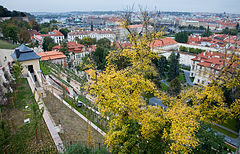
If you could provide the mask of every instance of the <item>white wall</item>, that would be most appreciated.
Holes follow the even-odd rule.
[[[15,53],[14,52],[14,49],[0,49],[0,67],[6,65],[8,65],[6,64],[10,61],[14,61],[13,60],[11,56],[11,54]]]
[[[32,60],[20,62],[22,64],[23,68],[23,74],[26,75],[28,74],[28,67],[26,66],[31,65],[33,65],[33,69],[37,72],[40,71],[39,59],[34,59],[36,60]]]
[[[196,56],[184,54],[180,53],[180,62],[179,63],[184,65],[191,66],[192,62],[191,59],[192,59]],[[170,56],[171,52],[167,51],[165,51],[165,52],[160,55],[162,55],[166,57],[167,58]]]
[[[192,45],[180,43],[178,43],[178,47],[183,46],[189,48],[196,48],[208,51],[220,51],[218,49],[207,47],[202,46]]]

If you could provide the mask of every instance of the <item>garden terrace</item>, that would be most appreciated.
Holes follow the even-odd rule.
[[[8,98],[11,103],[7,106],[0,106],[0,113],[2,117],[1,124],[5,123],[5,130],[1,126],[0,133],[0,153],[6,152],[9,153],[36,153],[45,151],[51,153],[58,153],[46,126],[43,120],[42,121],[40,127],[39,137],[40,141],[38,144],[36,143],[35,134],[33,127],[31,124],[32,118],[29,124],[25,124],[24,121],[28,113],[26,111],[25,106],[29,104],[36,103],[34,99],[33,100],[33,95],[29,87],[26,79],[20,79],[13,93],[8,94]]]

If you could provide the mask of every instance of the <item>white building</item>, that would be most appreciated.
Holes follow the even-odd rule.
[[[222,67],[223,67],[223,63],[224,59],[228,59],[229,58],[225,58],[225,54],[217,52],[212,52],[212,51],[210,52],[204,52],[200,54],[199,54],[194,58],[192,59],[192,63],[190,73],[190,77],[194,77],[194,79],[193,83],[196,84],[202,85],[206,85],[209,83],[210,79],[214,79],[215,77],[215,75],[217,75]]]
[[[117,39],[120,40],[126,40],[127,36],[129,35],[129,31],[125,28],[122,26],[118,26],[120,27],[114,27],[113,30],[115,31]],[[145,31],[145,27],[144,29],[142,24],[137,24],[139,25],[129,25],[128,27],[131,32],[138,33],[138,34],[142,32],[143,34]],[[153,26],[148,26],[147,30],[149,31],[153,31]]]
[[[115,33],[112,31],[73,31],[69,33],[68,34],[68,41],[71,42],[69,41],[74,41],[76,37],[77,38],[82,39],[85,37],[96,38],[96,40],[103,39],[101,38],[106,38],[110,40],[111,42],[115,41],[116,37]]]
[[[45,34],[35,35],[34,38],[39,41],[40,41],[40,44],[44,42],[43,41],[45,37],[49,37],[53,39],[55,44],[56,42],[57,44],[63,41],[64,39],[64,35],[62,33],[55,29],[55,31],[54,29],[51,33],[50,31],[49,34]]]

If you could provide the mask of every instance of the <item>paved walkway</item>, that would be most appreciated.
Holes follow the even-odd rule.
[[[64,148],[63,143],[56,129],[56,125],[53,120],[45,105],[43,104],[38,106],[41,108],[44,107],[44,111],[43,116],[45,122],[47,126],[51,136],[57,148],[58,152],[60,152],[60,153],[64,151],[62,151]]]
[[[169,86],[167,82],[166,82],[168,79],[168,77],[166,73],[164,71],[164,73],[166,77],[166,79],[165,80],[161,80],[162,84],[163,82],[168,88]]]
[[[194,85],[190,78],[190,71],[182,69],[184,72],[187,85],[188,83],[191,87],[192,86]]]
[[[217,126],[230,132],[236,135],[238,135],[238,138],[232,138],[220,132],[217,133],[226,136],[224,137],[229,139],[231,140],[227,140],[225,141],[231,144],[237,146],[235,147],[239,147],[240,143],[240,134],[230,129],[215,123],[211,123]]]

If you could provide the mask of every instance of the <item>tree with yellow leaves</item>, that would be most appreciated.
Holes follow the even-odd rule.
[[[152,32],[145,29],[141,35],[131,32],[129,28],[129,22],[128,18],[124,18],[123,25],[129,32],[129,38],[131,47],[115,51],[111,51],[107,57],[107,65],[105,71],[93,73],[91,77],[92,81],[88,88],[89,92],[96,97],[96,104],[102,116],[106,116],[110,117],[109,122],[109,130],[106,137],[106,144],[111,147],[113,153],[187,153],[191,152],[200,144],[196,134],[200,126],[200,122],[213,122],[225,119],[229,115],[235,116],[237,113],[239,117],[239,100],[234,103],[231,107],[226,106],[222,89],[220,84],[226,84],[230,89],[234,86],[239,86],[239,75],[230,80],[224,76],[229,76],[223,73],[229,71],[223,68],[222,76],[216,78],[222,82],[211,82],[207,87],[194,87],[179,94],[178,97],[172,97],[163,92],[158,90],[151,77],[157,74],[154,65],[151,60],[157,56],[151,49],[149,45],[152,41],[162,36],[162,32]],[[147,101],[146,94],[150,93],[162,100],[165,105],[167,105],[167,109],[157,106],[151,106],[147,105]],[[143,29],[149,26],[149,20],[147,12],[142,12],[143,20]],[[233,63],[239,63],[239,56]],[[124,65],[118,64],[122,61]],[[228,73],[234,74],[232,71]]]

